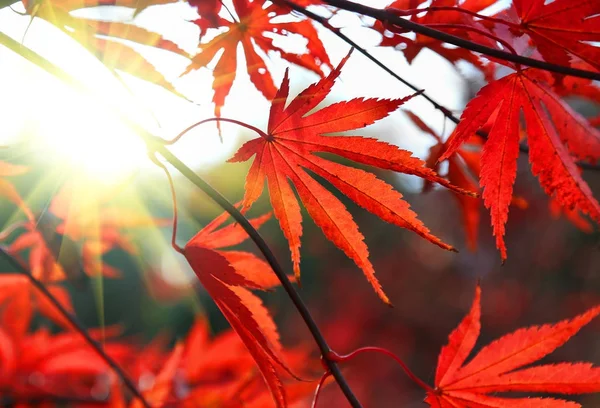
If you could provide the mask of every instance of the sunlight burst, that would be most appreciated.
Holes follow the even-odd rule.
[[[63,95],[55,105],[43,113],[39,135],[47,148],[53,163],[63,163],[70,167],[86,172],[92,177],[108,181],[122,178],[127,176],[140,167],[146,159],[144,143],[118,119],[115,114],[103,108],[89,99],[78,95]]]

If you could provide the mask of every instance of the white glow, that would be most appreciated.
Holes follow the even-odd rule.
[[[41,144],[51,156],[52,162],[66,165],[87,173],[91,176],[106,181],[116,180],[129,175],[136,169],[140,168],[146,160],[144,143],[131,131],[111,112],[104,109],[89,98],[69,92],[53,98],[55,103],[40,113],[40,128],[38,134]]]

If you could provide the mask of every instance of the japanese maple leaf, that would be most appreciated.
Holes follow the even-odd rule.
[[[231,217],[228,213],[224,212],[208,224],[194,237],[196,244],[201,244],[206,248],[213,249],[225,258],[238,273],[246,278],[248,282],[247,286],[252,288],[265,290],[271,288],[280,284],[279,280],[268,264],[254,254],[250,252],[226,249],[239,244],[248,239],[248,236],[239,223],[233,223],[225,226],[221,226]],[[263,224],[271,218],[271,214],[268,213],[263,215],[249,220],[256,229],[260,228]]]
[[[600,307],[596,307],[570,320],[564,320],[558,323],[523,328],[499,338],[483,348],[465,364],[475,345],[480,333],[480,303],[481,291],[478,286],[472,307],[469,313],[449,336],[449,342],[441,351],[435,376],[435,389],[428,390],[425,401],[433,408],[514,407],[577,408],[580,404],[560,399],[535,397],[527,398],[514,398],[495,396],[490,394],[510,392],[523,392],[565,394],[593,393],[600,391],[600,369],[584,362],[547,364],[524,368],[546,356],[565,343],[583,327],[600,313]]]
[[[54,283],[67,280],[81,288],[88,282],[86,276],[96,276],[101,275],[107,277],[115,278],[121,275],[120,271],[102,261],[101,257],[111,248],[105,245],[101,245],[98,241],[85,241],[81,248],[67,237],[61,237],[53,231],[42,233],[42,226],[31,223],[26,225],[27,230],[19,235],[9,247],[9,251],[15,255],[26,253],[30,270],[33,276],[45,283]]]
[[[547,85],[551,81],[548,74],[536,70],[528,69],[513,73],[482,88],[474,99],[469,102],[455,131],[448,141],[446,152],[441,156],[441,160],[448,158],[495,113],[496,118],[483,149],[481,160],[480,183],[484,190],[483,195],[485,206],[490,209],[493,229],[502,259],[506,259],[506,247],[504,242],[505,226],[508,216],[508,206],[512,197],[513,186],[516,176],[516,161],[519,154],[520,116],[522,111],[525,120],[527,138],[530,149],[529,157],[533,174],[538,176],[540,183],[548,195],[554,196],[563,207],[578,209],[600,223],[600,206],[587,184],[582,178],[571,154],[580,159],[597,160],[600,156],[600,132],[589,125],[586,120],[565,104]]]
[[[349,55],[329,75],[304,90],[285,107],[289,92],[289,78],[287,72],[271,108],[267,133],[244,144],[229,162],[245,161],[256,155],[246,180],[243,209],[249,208],[262,193],[266,178],[274,213],[290,245],[295,275],[300,276],[300,240],[302,231],[300,207],[289,182],[293,184],[308,212],[327,237],[361,268],[383,302],[390,303],[374,274],[374,269],[368,258],[368,249],[356,224],[344,205],[305,170],[321,176],[359,205],[388,222],[409,229],[442,248],[454,249],[429,232],[399,193],[372,173],[328,160],[313,154],[317,152],[331,153],[356,162],[418,176],[448,186],[452,186],[430,169],[424,167],[424,162],[411,156],[410,152],[375,139],[358,136],[323,136],[327,133],[340,132],[363,127],[385,117],[408,99],[356,99],[346,102],[336,103],[311,114],[307,114],[327,96]]]
[[[105,188],[99,186],[92,192],[88,186],[89,180],[84,179],[72,179],[53,198],[49,208],[50,215],[57,219],[55,227],[57,234],[62,234],[78,244],[81,249],[82,262],[88,275],[95,276],[102,274],[106,276],[115,277],[120,275],[119,271],[102,262],[102,256],[113,249],[119,248],[134,255],[138,254],[138,249],[132,237],[127,233],[128,229],[147,227],[157,227],[168,224],[171,220],[151,218],[147,213],[136,208],[130,208],[114,204],[115,197],[121,189],[117,186]]]
[[[174,378],[181,361],[184,349],[182,344],[177,344],[164,364],[162,368],[154,380],[151,388],[143,393],[146,400],[153,406],[164,406],[168,401],[174,382]],[[138,398],[130,403],[130,408],[143,408],[144,406]]]
[[[600,71],[600,49],[594,42],[600,41],[600,2],[593,0],[557,0],[550,2],[543,0],[514,0],[513,6],[517,13],[520,20],[519,31],[528,34],[545,60],[556,64],[565,65],[576,63],[578,59],[586,62],[596,69]]]
[[[274,274],[269,270],[261,269],[259,263],[250,261],[259,266],[257,270],[245,268],[247,260],[215,249],[216,247],[234,245],[248,238],[247,234],[238,225],[228,226],[217,232],[218,227],[228,216],[223,215],[198,233],[186,244],[183,253],[202,284],[241,339],[256,362],[272,394],[277,406],[286,406],[285,392],[277,371],[278,367],[290,372],[281,358],[282,347],[279,340],[279,334],[272,318],[260,299],[246,288],[263,288],[270,279],[260,275],[267,273]],[[256,226],[265,221],[264,217],[252,221]]]
[[[185,73],[207,66],[222,49],[223,51],[217,62],[213,72],[214,79],[213,83],[215,111],[215,115],[219,116],[226,97],[229,93],[236,75],[237,67],[237,48],[241,43],[245,55],[247,71],[253,84],[269,101],[274,98],[276,91],[276,87],[263,59],[256,51],[256,47],[266,54],[269,50],[278,52],[282,58],[322,75],[321,65],[330,65],[329,58],[322,43],[319,39],[315,28],[309,20],[285,22],[272,22],[273,18],[288,14],[290,10],[280,6],[260,0],[233,0],[234,7],[240,21],[228,22],[223,20],[228,31],[220,34],[207,43],[200,45],[200,53],[193,58]],[[287,37],[292,34],[301,35],[308,40],[307,48],[308,53],[301,54],[289,53],[275,45],[273,35]]]

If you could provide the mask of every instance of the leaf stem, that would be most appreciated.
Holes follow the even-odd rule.
[[[434,389],[428,384],[423,381],[411,371],[409,367],[397,356],[389,350],[379,347],[368,346],[357,349],[350,353],[345,355],[334,354],[329,357],[336,361],[341,362],[349,361],[359,354],[367,352],[374,352],[378,353],[383,354],[392,358],[396,361],[408,376],[412,380],[423,389],[428,392],[434,392]]]
[[[120,367],[104,350],[100,344],[95,340],[91,336],[72,314],[67,311],[45,286],[42,282],[33,276],[28,269],[7,252],[5,248],[0,246],[0,255],[21,274],[27,277],[31,284],[45,296],[50,302],[60,313],[76,330],[92,348],[112,369],[130,391],[142,404],[146,408],[152,408],[146,400],[133,381]]]
[[[190,181],[199,188],[234,218],[248,234],[255,243],[277,276],[286,292],[306,324],[312,336],[317,344],[329,370],[334,377],[351,406],[357,408],[362,406],[348,384],[336,362],[328,357],[332,351],[303,300],[290,281],[268,245],[259,233],[242,213],[222,195],[174,155],[163,145],[156,143],[152,147]]]
[[[311,408],[316,408],[320,394],[326,380],[331,374],[328,370],[322,376],[320,379],[318,384],[316,388],[311,406]]]
[[[165,165],[158,161],[158,159],[152,154],[148,152],[148,156],[152,162],[164,171],[168,181],[170,189],[172,201],[173,209],[172,231],[171,238],[171,245],[178,253],[184,254],[184,249],[177,244],[176,240],[177,236],[178,220],[178,213],[177,198],[174,183],[171,175],[169,171]]]
[[[227,122],[239,125],[255,132],[264,138],[269,139],[269,137],[266,133],[259,129],[253,126],[243,122],[233,119],[218,117],[213,117],[195,123],[189,126],[172,139],[165,141],[164,144],[171,145],[175,143],[190,131],[195,128],[203,124],[210,122]]]
[[[476,52],[508,61],[560,74],[595,80],[600,80],[600,73],[558,65],[535,59],[513,54],[479,44],[475,42],[458,37],[403,18],[387,10],[378,9],[364,5],[345,0],[323,0],[324,3],[347,11],[353,12],[374,18],[382,22],[398,26],[406,30],[413,31],[420,34]]]

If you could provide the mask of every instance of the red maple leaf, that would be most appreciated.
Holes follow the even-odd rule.
[[[274,213],[289,243],[296,277],[300,276],[300,240],[302,231],[300,207],[289,183],[293,184],[308,212],[327,237],[361,268],[383,302],[390,303],[374,274],[374,269],[368,258],[368,249],[351,215],[340,201],[313,178],[306,170],[321,176],[359,205],[388,222],[411,230],[433,243],[445,249],[453,249],[428,230],[398,192],[369,172],[330,161],[314,154],[318,152],[332,153],[350,160],[372,166],[418,176],[454,189],[452,185],[425,166],[424,161],[411,156],[410,152],[372,138],[357,136],[323,136],[328,133],[340,132],[363,127],[385,117],[411,97],[393,100],[360,98],[334,104],[307,115],[314,108],[327,96],[349,55],[329,75],[304,90],[285,107],[289,92],[289,80],[287,71],[280,89],[271,107],[267,133],[244,144],[229,162],[245,161],[256,155],[246,180],[243,210],[248,208],[260,197],[266,178]]]
[[[600,313],[600,307],[596,307],[570,320],[566,320],[553,324],[523,328],[499,338],[483,348],[465,364],[475,345],[480,333],[480,305],[481,289],[477,287],[473,304],[469,313],[449,336],[449,343],[441,349],[435,376],[435,389],[429,390],[425,401],[433,408],[487,408],[514,407],[575,408],[581,406],[576,403],[560,399],[535,397],[529,398],[512,398],[488,395],[493,393],[516,392],[550,393],[557,394],[576,394],[598,392],[600,388],[600,369],[589,363],[566,363],[546,364],[524,368],[549,354],[562,345]]]
[[[329,58],[321,42],[313,25],[309,20],[285,22],[271,22],[274,18],[289,14],[289,9],[270,3],[265,6],[265,0],[234,0],[233,2],[239,21],[229,22],[222,20],[228,31],[218,35],[207,43],[200,45],[200,53],[194,56],[185,73],[207,66],[215,57],[219,51],[223,50],[213,71],[214,78],[213,85],[214,92],[213,101],[215,105],[215,115],[219,116],[226,97],[229,93],[236,75],[237,67],[237,48],[240,43],[243,48],[246,61],[247,71],[253,84],[269,101],[274,98],[276,89],[271,76],[262,57],[257,52],[256,47],[265,54],[269,51],[278,52],[282,58],[322,75],[321,65],[330,65]],[[287,37],[293,34],[302,36],[308,40],[307,49],[309,53],[299,54],[287,52],[274,44],[273,35]]]
[[[126,72],[143,80],[162,87],[177,96],[186,99],[161,72],[160,72],[130,43],[152,47],[189,59],[190,55],[174,42],[165,38],[160,34],[146,29],[137,25],[115,21],[106,21],[74,16],[70,12],[86,6],[91,7],[106,5],[112,5],[136,8],[136,14],[149,5],[172,2],[169,0],[154,0],[133,2],[125,1],[66,0],[48,2],[24,1],[27,12],[34,16],[44,19],[72,38],[88,51],[117,76],[119,71]]]
[[[589,125],[586,120],[568,107],[546,84],[551,81],[549,74],[531,69],[513,73],[482,88],[474,99],[469,102],[454,133],[447,142],[448,148],[440,160],[448,158],[495,114],[497,115],[483,149],[481,160],[480,184],[484,189],[483,196],[486,207],[490,209],[493,229],[502,259],[506,259],[506,247],[504,242],[505,226],[508,216],[508,207],[512,197],[513,186],[516,176],[516,161],[519,154],[520,126],[520,114],[524,115],[528,143],[530,147],[529,157],[534,175],[538,176],[540,183],[548,195],[553,196],[566,209],[576,208],[600,223],[600,207],[587,184],[582,178],[571,154],[581,159],[596,160],[600,158],[600,132]]]
[[[202,284],[241,339],[256,362],[278,406],[286,406],[285,392],[277,370],[281,368],[289,372],[281,357],[282,350],[277,329],[269,312],[258,297],[246,288],[263,288],[272,285],[273,273],[265,263],[262,268],[260,263],[248,257],[240,257],[239,253],[218,251],[215,247],[235,245],[249,238],[239,225],[230,225],[220,230],[216,229],[229,217],[225,213],[195,235],[185,246],[183,253]],[[256,226],[262,224],[269,216],[265,216],[250,221]],[[249,262],[260,267],[257,269],[247,268]]]

